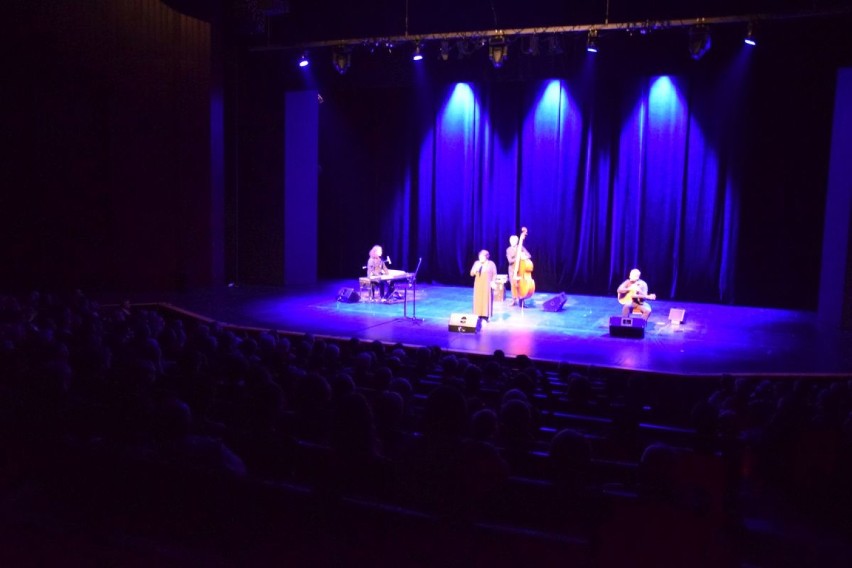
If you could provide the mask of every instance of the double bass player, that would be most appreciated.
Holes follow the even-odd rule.
[[[524,302],[534,294],[535,284],[531,276],[533,266],[530,253],[523,245],[528,232],[526,227],[522,227],[520,237],[513,235],[509,238],[510,245],[506,250],[506,255],[509,267],[509,278],[512,300],[512,306],[524,307]]]

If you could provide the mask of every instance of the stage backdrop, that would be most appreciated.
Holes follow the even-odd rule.
[[[739,116],[736,102],[713,91],[696,94],[694,86],[681,77],[654,76],[635,81],[626,89],[590,88],[568,80],[550,80],[537,83],[481,86],[469,83],[452,84],[430,96],[403,96],[398,93],[382,93],[389,102],[379,112],[347,109],[347,99],[333,100],[323,110],[321,202],[340,205],[326,208],[320,222],[325,234],[346,234],[343,247],[325,248],[322,256],[355,255],[332,263],[357,272],[373,242],[381,243],[400,268],[411,269],[423,256],[423,278],[446,284],[469,284],[468,270],[480,248],[488,248],[503,273],[507,269],[504,252],[509,236],[524,226],[530,230],[526,245],[533,255],[535,279],[540,290],[610,293],[632,267],[640,267],[660,297],[732,302],[738,228],[738,173],[744,158],[737,130],[730,125]]]
[[[731,258],[737,220],[736,187],[725,173],[737,168],[736,157],[723,155],[715,148],[724,147],[709,129],[703,129],[698,111],[689,105],[687,85],[675,77],[649,77],[604,100],[586,96],[568,80],[546,80],[513,100],[481,92],[471,84],[457,84],[449,89],[439,107],[434,128],[423,139],[417,177],[409,180],[404,192],[417,193],[417,243],[430,243],[430,274],[440,282],[465,283],[473,253],[481,247],[490,248],[501,266],[508,237],[522,226],[528,227],[527,247],[534,257],[534,277],[544,291],[581,290],[592,292],[611,290],[634,265],[642,270],[663,297],[682,297],[687,287],[693,297],[724,300],[730,296]]]
[[[538,291],[610,295],[631,268],[638,267],[660,298],[668,299],[813,308],[816,301],[834,73],[799,63],[803,81],[792,83],[780,57],[754,67],[753,56],[746,52],[711,70],[694,68],[678,73],[600,73],[590,65],[569,77],[528,81],[466,81],[359,89],[324,89],[320,117],[320,277],[356,277],[372,244],[381,243],[398,268],[410,270],[423,258],[420,280],[453,285],[470,285],[468,271],[480,248],[489,249],[501,272],[507,271],[504,253],[510,235],[527,226]],[[766,285],[781,278],[784,285]]]

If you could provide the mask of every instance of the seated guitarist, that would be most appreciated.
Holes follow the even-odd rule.
[[[619,303],[623,304],[622,313],[623,317],[629,317],[637,306],[641,310],[643,318],[647,321],[652,311],[648,299],[656,299],[656,295],[648,294],[648,286],[646,282],[640,278],[641,274],[639,270],[634,268],[629,274],[629,278],[622,283],[617,289]]]

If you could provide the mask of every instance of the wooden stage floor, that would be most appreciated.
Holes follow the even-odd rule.
[[[489,354],[500,348],[509,356],[525,354],[535,359],[678,374],[751,374],[852,375],[852,333],[820,325],[814,312],[667,301],[653,301],[654,310],[642,339],[614,337],[609,334],[609,317],[622,313],[614,297],[569,295],[559,312],[545,312],[540,306],[555,293],[535,293],[534,307],[522,309],[496,301],[494,317],[478,334],[448,332],[450,314],[471,312],[473,289],[417,283],[416,305],[409,290],[407,303],[337,302],[338,290],[358,285],[352,281],[334,281],[304,288],[237,287],[145,299],[172,303],[178,307],[224,323],[345,338],[356,338],[411,345],[435,345],[455,351]],[[673,325],[667,318],[671,307],[686,310],[683,324]]]

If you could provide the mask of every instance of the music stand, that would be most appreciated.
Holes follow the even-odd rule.
[[[404,319],[409,319],[418,322],[422,321],[422,319],[416,317],[416,277],[422,262],[422,257],[420,257],[416,268],[414,272],[409,274],[408,280],[409,286],[405,288],[404,297]],[[409,288],[411,288],[413,297],[412,302],[413,308],[411,318],[407,314],[407,293]]]

